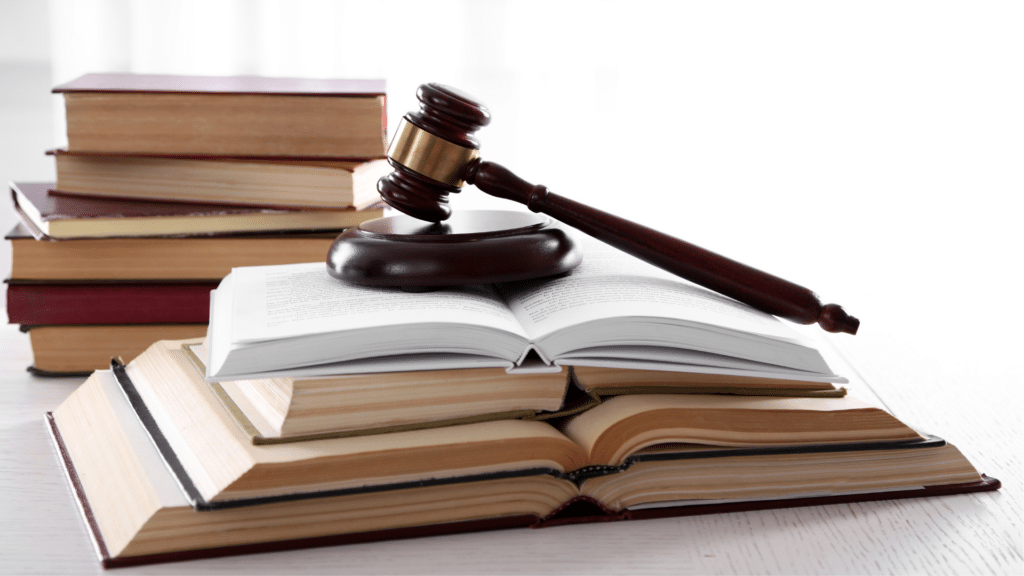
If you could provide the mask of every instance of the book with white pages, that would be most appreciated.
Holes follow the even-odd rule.
[[[684,372],[842,384],[846,379],[832,371],[813,342],[781,320],[689,282],[596,241],[586,241],[584,262],[570,273],[552,278],[502,284],[462,286],[422,292],[347,284],[328,275],[323,263],[235,268],[211,295],[211,320],[207,340],[206,377],[209,382],[259,377],[311,377],[327,375],[461,368],[503,367],[511,372],[556,370],[565,365]]]

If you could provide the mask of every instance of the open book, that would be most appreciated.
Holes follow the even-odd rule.
[[[293,377],[258,378],[207,383],[255,444],[291,442],[328,437],[368,435],[504,419],[553,420],[581,413],[614,396],[637,394],[718,394],[832,398],[845,396],[846,389],[826,382],[673,371],[638,370],[607,367],[568,366],[557,370],[508,371],[499,367],[382,372],[301,378]],[[156,342],[132,361],[128,368],[138,377],[168,390],[204,384],[206,350],[204,339]]]
[[[252,446],[211,392],[201,381],[173,392],[118,370],[96,372],[50,416],[51,431],[105,566],[504,527],[631,519],[997,489],[999,482],[980,475],[956,449],[937,438],[924,438],[889,414],[853,399],[776,398],[698,395],[648,395],[616,398],[571,420],[561,431],[544,422],[507,420],[365,437],[328,439],[281,445]]]
[[[884,411],[853,398],[812,398],[686,394],[648,394],[613,397],[573,418],[560,429],[541,421],[503,420],[379,435],[318,439],[286,444],[254,445],[207,383],[187,376],[188,362],[183,351],[168,350],[163,357],[165,371],[177,385],[169,386],[138,361],[112,370],[154,437],[179,462],[183,475],[196,488],[192,497],[198,506],[400,483],[542,469],[562,475],[598,468],[607,472],[618,467],[628,468],[635,453],[648,447],[681,444],[747,448],[860,443],[921,441],[921,435]],[[153,345],[173,348],[173,341]]]
[[[518,370],[556,366],[585,366],[677,371],[841,383],[815,348],[780,320],[681,279],[601,243],[587,242],[584,263],[563,277],[505,284],[458,287],[422,293],[347,284],[328,276],[322,263],[233,269],[212,295],[207,379],[211,381],[280,376],[293,377],[432,369],[499,367]]]

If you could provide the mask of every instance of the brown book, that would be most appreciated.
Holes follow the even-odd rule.
[[[119,357],[128,362],[143,352],[155,341],[169,339],[183,339],[201,337],[207,332],[207,324],[138,324],[22,326],[22,330],[28,333],[33,356],[33,364],[27,369],[35,374],[50,376],[86,375],[95,370],[109,366],[111,359]]]
[[[201,203],[288,208],[342,209],[353,208],[361,210],[381,201],[376,189],[377,180],[392,170],[385,159],[370,160],[204,157],[181,157],[74,153],[63,150],[54,150],[47,153],[55,156],[57,173],[56,191],[63,194]]]
[[[343,209],[339,210],[291,210],[220,206],[204,204],[175,202],[143,202],[120,199],[67,196],[50,193],[53,183],[11,183],[11,191],[16,211],[27,226],[50,238],[59,239],[214,235],[290,231],[337,230],[347,228],[383,215],[383,207],[379,204],[368,210]]]
[[[120,74],[88,74],[52,89],[65,97],[68,147],[72,152],[229,156],[291,156],[327,158],[379,158],[385,154],[386,102],[384,80],[332,80],[269,78],[252,76],[220,77]]]
[[[81,239],[57,241],[40,241],[23,226],[18,224],[6,237],[12,244],[12,280],[61,280],[65,281],[96,280],[220,280],[236,266],[254,266],[270,264],[323,261],[337,232],[300,234],[296,233],[201,237],[179,237]]]
[[[105,567],[259,551],[518,526],[541,526],[931,495],[998,489],[998,481],[980,475],[957,449],[939,439],[922,437],[888,414],[850,399],[800,399],[774,398],[650,395],[608,402],[571,420],[562,432],[545,422],[509,420],[365,437],[319,440],[293,445],[251,446],[208,388],[197,386],[186,395],[172,394],[134,380],[130,370],[97,371],[49,417],[52,435]]]

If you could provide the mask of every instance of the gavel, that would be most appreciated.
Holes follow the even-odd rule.
[[[378,191],[388,205],[414,218],[429,222],[442,222],[451,216],[448,194],[459,192],[463,184],[471,184],[487,194],[524,204],[532,211],[544,214],[664,270],[770,314],[801,324],[817,323],[828,332],[856,333],[860,322],[836,304],[823,305],[813,292],[803,287],[668,235],[551,192],[545,186],[531,184],[500,165],[480,158],[480,146],[473,134],[492,120],[488,109],[471,96],[447,86],[432,83],[421,85],[417,92],[421,110],[404,115],[388,151],[388,160],[395,170],[378,181]]]

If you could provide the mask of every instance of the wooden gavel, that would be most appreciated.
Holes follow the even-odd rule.
[[[416,92],[422,109],[405,115],[388,151],[388,158],[395,171],[379,180],[378,190],[386,203],[409,216],[429,222],[440,222],[452,215],[447,194],[458,192],[464,183],[472,184],[488,194],[524,204],[532,211],[545,214],[621,250],[683,278],[766,312],[802,324],[819,323],[825,331],[856,334],[860,322],[835,304],[822,305],[816,295],[808,289],[657,231],[550,192],[545,186],[530,184],[500,165],[479,159],[479,144],[472,135],[490,122],[490,114],[486,107],[465,93],[440,84],[424,84]]]

